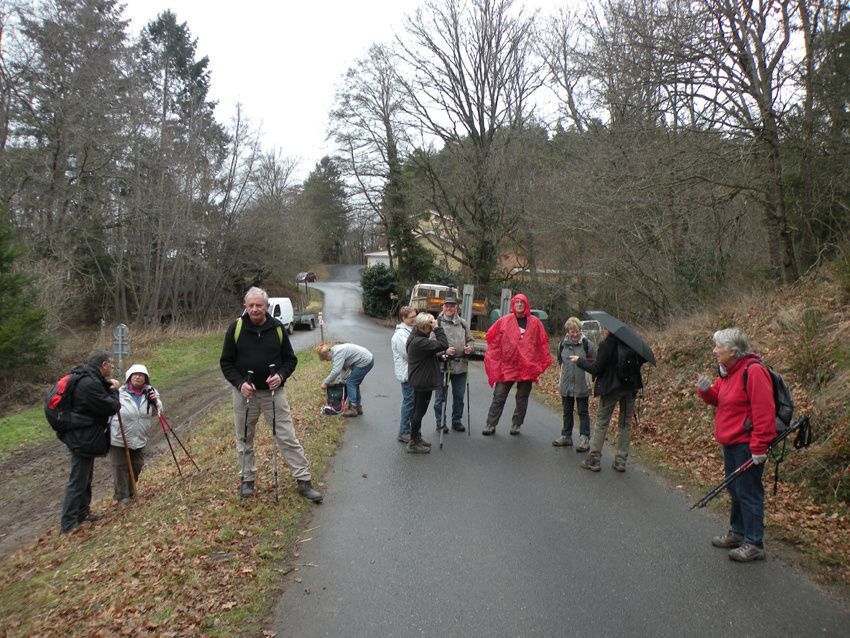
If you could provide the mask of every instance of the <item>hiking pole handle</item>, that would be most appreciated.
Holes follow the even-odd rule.
[[[749,458],[721,483],[707,493],[689,508],[691,510],[704,507],[742,474],[754,465],[752,458]]]

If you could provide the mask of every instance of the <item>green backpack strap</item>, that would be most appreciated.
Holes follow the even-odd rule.
[[[237,342],[241,332],[242,326],[242,319],[241,317],[237,320],[234,332],[234,343]],[[283,328],[279,325],[276,330],[279,338],[279,341],[282,346],[283,340]]]

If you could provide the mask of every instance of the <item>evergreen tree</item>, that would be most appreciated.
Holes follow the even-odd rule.
[[[327,263],[339,263],[342,259],[345,247],[345,240],[349,227],[349,213],[344,185],[339,168],[334,160],[326,156],[321,159],[305,181],[303,188],[303,204],[306,214],[313,220],[319,235],[318,243],[322,260]]]
[[[32,377],[45,362],[52,349],[52,341],[46,336],[46,310],[33,306],[35,297],[32,290],[31,277],[16,270],[16,262],[21,255],[21,250],[15,240],[12,227],[5,219],[5,215],[0,224],[0,380],[6,385],[22,377]]]

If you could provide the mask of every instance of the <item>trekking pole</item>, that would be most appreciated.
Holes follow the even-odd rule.
[[[122,417],[121,417],[120,408],[117,413],[119,429],[122,439],[128,471],[131,489],[131,496],[136,499],[137,495],[137,490],[133,466],[128,446]]]
[[[161,424],[164,424],[168,429],[168,430],[178,443],[197,470],[201,469],[195,461],[191,455],[174,430],[170,423],[162,413],[159,414],[160,418]]]
[[[444,433],[447,428],[446,422],[448,393],[448,386],[450,379],[450,366],[448,360],[444,360],[445,372],[443,376],[443,398],[439,440],[439,449],[443,448]]]
[[[278,468],[277,452],[276,429],[276,418],[275,395],[275,391],[273,388],[271,391],[273,418],[272,422],[273,438],[273,461],[274,483],[274,494],[276,503],[279,499],[279,491]],[[269,364],[269,377],[274,376],[275,372],[275,364]]]
[[[787,437],[796,432],[798,432],[793,444],[796,449],[807,447],[811,444],[812,436],[810,421],[808,416],[802,416],[795,421],[790,428],[775,438],[773,442],[767,447],[766,454],[769,454],[779,443],[784,442]],[[708,492],[689,508],[691,510],[704,507],[724,489],[733,482],[742,474],[748,470],[754,465],[751,457],[732,473],[720,484]]]
[[[143,391],[148,401],[148,405],[153,408],[155,414],[157,415],[160,426],[170,450],[179,474],[182,479],[182,471],[177,459],[165,425],[162,418],[155,401],[151,401],[148,395],[153,388],[148,385],[143,388]]]
[[[250,396],[246,400],[245,420],[243,434],[243,443],[247,443],[248,423],[249,412]],[[244,383],[252,384],[253,374],[253,370],[248,370]]]
[[[471,436],[470,409],[470,383],[469,379],[470,373],[470,368],[468,364],[467,371],[466,383],[467,415],[467,431],[468,437]]]

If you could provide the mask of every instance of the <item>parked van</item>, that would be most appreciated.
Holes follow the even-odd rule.
[[[274,297],[269,299],[269,312],[273,318],[277,319],[283,324],[286,329],[288,334],[292,334],[294,330],[294,314],[293,305],[289,297]]]

